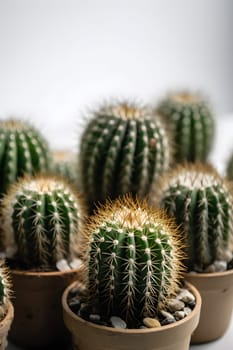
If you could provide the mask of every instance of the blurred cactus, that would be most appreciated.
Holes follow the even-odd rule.
[[[5,265],[3,261],[1,261],[0,264],[0,321],[6,312],[8,307],[8,303],[10,298],[11,292],[11,284],[9,280],[9,277],[8,270]]]
[[[163,117],[170,127],[174,137],[174,143],[176,148],[175,153],[175,158],[177,162],[182,162],[187,161],[191,162],[200,161],[206,161],[208,155],[211,149],[213,143],[214,137],[215,122],[213,114],[209,106],[202,96],[197,94],[192,94],[185,91],[168,95],[164,100],[162,100],[157,109],[157,113]]]
[[[78,182],[78,169],[76,163],[75,156],[76,155],[71,152],[67,151],[55,151],[52,153],[53,159],[53,172],[57,175],[61,176],[75,184],[79,183]]]
[[[2,221],[3,235],[3,244],[6,250],[16,250],[15,258],[18,263],[24,267],[29,268],[56,268],[56,263],[63,258],[69,261],[76,257],[77,243],[85,214],[82,201],[79,195],[63,180],[40,175],[34,178],[24,178],[10,188],[2,203],[3,209]]]
[[[153,119],[152,113],[146,108],[125,102],[120,102],[104,106],[94,113],[82,137],[80,157],[81,175],[82,186],[89,202],[102,201],[109,197],[113,199],[120,195],[130,192],[134,195],[136,194],[140,197],[144,196],[149,192],[152,182],[159,177],[163,171],[168,168],[171,158],[168,136],[164,128],[159,119]]]
[[[2,196],[7,190],[10,184],[15,182],[17,179],[25,174],[33,175],[37,172],[47,171],[50,163],[50,156],[46,142],[38,131],[27,123],[19,120],[9,119],[10,120],[0,121],[0,196]]]
[[[181,225],[187,240],[188,252],[188,262],[189,268],[198,271],[202,271],[211,264],[219,259],[228,262],[232,259],[233,245],[233,198],[232,189],[228,182],[219,175],[212,167],[201,164],[180,166],[167,174],[156,187],[154,192],[152,191],[151,202],[157,205],[159,200],[160,205],[167,210],[168,214],[176,216],[177,224]]]
[[[229,180],[233,180],[233,154],[232,154],[228,161],[227,165],[226,174]]]
[[[109,202],[98,211],[91,219],[86,228],[86,235],[90,238],[89,249],[85,248],[89,253],[88,279],[89,303],[95,306],[107,317],[117,315],[125,319],[129,327],[133,327],[144,317],[156,317],[159,306],[162,306],[166,299],[176,292],[179,280],[182,274],[181,257],[181,242],[177,237],[177,228],[174,221],[166,216],[163,210],[150,208],[145,201],[138,201],[126,196],[113,202]]]

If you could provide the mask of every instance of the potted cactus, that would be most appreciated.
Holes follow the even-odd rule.
[[[0,266],[0,350],[5,350],[7,346],[7,339],[8,333],[12,323],[12,321],[14,317],[14,309],[12,304],[10,300],[11,288],[11,286],[9,280],[9,274],[8,270],[3,262],[4,261],[1,261]]]
[[[181,263],[182,253],[182,243],[177,234],[177,228],[173,220],[167,217],[163,211],[150,208],[145,201],[133,200],[130,196],[125,196],[112,202],[108,202],[90,218],[85,230],[86,239],[80,249],[87,252],[85,263],[86,278],[83,285],[79,282],[70,285],[63,294],[62,302],[65,323],[72,335],[74,348],[81,350],[125,349],[138,350],[164,349],[169,350],[188,350],[190,337],[198,322],[200,310],[200,298],[196,289],[189,285],[180,290],[181,279],[183,268]],[[191,296],[192,308],[187,308],[182,300],[184,291]],[[175,316],[180,320],[176,322]]]
[[[92,114],[81,139],[80,159],[79,162],[82,187],[91,207],[94,202],[103,202],[109,197],[113,199],[120,195],[128,193],[136,194],[140,197],[147,195],[150,189],[152,182],[160,176],[163,171],[167,170],[171,161],[171,155],[168,135],[165,128],[159,119],[155,119],[152,112],[147,107],[139,106],[135,103],[120,101],[104,105]]]
[[[156,110],[156,111],[167,123],[170,128],[173,135],[173,139],[175,148],[175,161],[181,163],[186,161],[190,162],[201,161],[206,161],[213,144],[214,138],[215,121],[214,116],[209,104],[201,94],[188,92],[189,91],[176,91],[178,92],[171,93],[160,102]]]
[[[198,164],[194,165],[187,164],[184,166],[179,166],[175,169],[167,173],[152,192],[150,200],[156,205],[159,203],[170,215],[174,215],[178,224],[182,227],[186,241],[188,258],[185,262],[190,272],[186,274],[186,279],[192,283],[199,289],[203,300],[200,322],[192,337],[192,342],[195,343],[207,342],[221,337],[225,332],[230,322],[233,305],[233,271],[232,267],[233,249],[233,197],[232,186],[223,178],[209,165]]]
[[[49,176],[39,175],[33,178],[27,177],[21,179],[16,184],[12,185],[2,201],[3,213],[2,217],[3,241],[11,271],[15,296],[13,302],[15,310],[15,318],[9,336],[10,340],[17,345],[26,348],[38,348],[43,349],[54,346],[62,346],[68,340],[62,317],[62,310],[60,301],[62,293],[65,287],[80,276],[82,271],[76,248],[81,235],[85,211],[82,199],[78,193],[65,180]]]

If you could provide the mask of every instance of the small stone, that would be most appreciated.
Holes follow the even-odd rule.
[[[78,259],[74,259],[69,263],[71,264],[69,264],[72,269],[76,269],[80,268],[83,264],[83,261],[82,260],[77,258]]]
[[[142,325],[138,328],[141,329],[147,329],[149,327],[147,327],[143,325]]]
[[[186,289],[181,289],[180,293],[177,295],[177,299],[180,300],[181,300],[185,303],[192,302],[190,301],[195,301],[195,298],[193,294]]]
[[[112,316],[110,319],[110,320],[112,327],[117,328],[121,328],[123,329],[127,328],[127,325],[125,321],[119,317],[115,316]]]
[[[99,324],[101,320],[101,318],[99,314],[90,314],[89,316],[89,320],[92,322]]]
[[[78,313],[83,319],[88,320],[89,318],[90,312],[91,314],[90,309],[87,304],[83,303],[82,303],[79,310],[79,313]]]
[[[212,273],[216,272],[214,264],[210,264],[212,265],[207,266],[204,271],[204,273]]]
[[[175,318],[174,317],[172,318],[165,318],[161,323],[162,326],[174,323],[175,322],[176,322]]]
[[[223,272],[227,270],[227,262],[225,261],[215,261],[214,264],[216,273],[217,272]]]
[[[77,313],[80,308],[80,300],[75,297],[73,298],[72,298],[68,300],[68,304],[70,308],[73,312]]]
[[[229,261],[227,265],[227,268],[228,270],[233,269],[233,259]]]
[[[143,324],[148,328],[153,328],[160,327],[161,325],[159,321],[160,320],[158,320],[154,318],[147,317],[143,319]]]
[[[77,296],[78,292],[78,288],[77,287],[73,287],[69,292],[69,297],[72,298]]]
[[[163,316],[166,318],[171,319],[173,319],[175,322],[175,320],[174,316],[170,313],[164,310],[161,310],[160,312],[162,315]]]
[[[60,260],[56,262],[56,266],[59,271],[64,271],[71,270],[70,266],[68,264],[67,260],[63,259]]]
[[[167,304],[169,311],[173,312],[181,310],[185,307],[185,305],[183,301],[176,299],[170,299]]]
[[[186,305],[192,309],[195,307],[196,303],[196,301],[194,300],[191,301],[186,303]]]
[[[183,311],[176,311],[174,314],[175,319],[178,320],[183,319],[185,316],[185,312]]]
[[[188,316],[192,311],[189,307],[185,307],[184,310],[185,316]]]

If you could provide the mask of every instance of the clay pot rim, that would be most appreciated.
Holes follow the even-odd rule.
[[[98,325],[94,323],[85,320],[75,314],[69,307],[67,301],[67,297],[70,289],[71,289],[77,284],[74,282],[65,289],[62,296],[62,305],[64,309],[69,315],[72,318],[84,324],[93,329],[98,330],[106,331],[110,332],[114,334],[143,334],[163,332],[176,327],[180,327],[194,317],[194,315],[200,313],[201,306],[202,300],[201,302],[201,297],[197,289],[190,283],[185,281],[185,284],[188,290],[190,290],[194,295],[196,300],[196,304],[192,312],[181,320],[175,322],[171,324],[162,326],[157,328],[139,329],[127,329],[113,328],[106,326]]]
[[[61,270],[57,271],[35,271],[16,269],[11,269],[11,273],[15,274],[16,275],[21,275],[36,276],[40,275],[45,277],[48,276],[58,276],[62,274],[64,275],[79,271],[83,269],[84,267],[83,263],[80,267],[73,269],[72,268],[68,270],[60,271]]]
[[[233,274],[233,269],[232,269],[221,272],[211,272],[207,273],[195,272],[196,273],[187,272],[183,275],[185,276],[189,276],[194,278],[196,277],[202,279],[207,278],[211,279],[219,277],[219,278],[227,276]]]
[[[9,324],[11,324],[14,317],[14,308],[12,302],[9,300],[8,299],[7,306],[7,310],[6,314],[2,320],[0,322],[0,336],[9,328]]]

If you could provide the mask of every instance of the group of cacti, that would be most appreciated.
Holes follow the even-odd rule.
[[[208,166],[200,163],[206,162],[214,138],[214,118],[210,109],[201,96],[183,92],[170,95],[155,109],[123,101],[106,104],[93,113],[81,139],[79,160],[52,161],[52,154],[38,131],[26,123],[13,120],[0,123],[0,195],[3,199],[1,205],[1,244],[7,256],[16,260],[19,267],[30,269],[56,269],[56,263],[63,259],[69,261],[78,256],[84,258],[89,293],[88,303],[97,305],[104,314],[119,314],[133,327],[138,319],[146,316],[155,317],[159,307],[178,289],[183,263],[190,269],[203,271],[216,260],[224,260],[228,263],[232,259],[233,199],[230,184]],[[83,222],[86,215],[83,197],[91,209],[96,204],[105,204],[90,219],[86,227]],[[0,276],[2,299],[7,293],[4,286],[8,284]],[[173,171],[168,170],[179,162],[200,162],[199,163],[180,165]],[[173,219],[169,218],[164,211],[153,206],[164,208]],[[76,189],[77,181],[80,186],[81,196]],[[229,165],[229,178],[233,167]],[[152,206],[146,204],[147,198]]]

